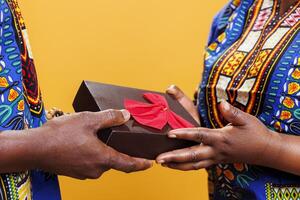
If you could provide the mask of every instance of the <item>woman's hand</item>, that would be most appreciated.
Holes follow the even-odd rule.
[[[183,93],[181,89],[174,85],[171,85],[166,91],[166,92],[179,102],[190,114],[199,124],[200,122],[197,107],[195,106],[193,101]]]
[[[223,101],[219,106],[220,111],[223,116],[230,124],[222,128],[218,129],[198,128],[180,129],[171,131],[168,135],[170,138],[174,138],[190,140],[198,142],[199,145],[188,148],[165,153],[157,157],[157,162],[167,167],[182,170],[195,170],[208,167],[214,164],[223,163],[234,163],[238,162],[261,165],[267,165],[266,160],[271,163],[272,159],[269,155],[271,154],[276,156],[279,152],[280,148],[273,148],[273,145],[280,146],[280,134],[272,132],[263,125],[257,118],[234,107],[225,101]]]

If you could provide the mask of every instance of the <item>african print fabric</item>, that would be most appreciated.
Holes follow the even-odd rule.
[[[0,0],[0,89],[0,130],[22,130],[28,128],[35,128],[40,126],[46,121],[45,114],[38,83],[32,54],[29,43],[26,29],[23,18],[20,12],[20,9],[16,0]],[[53,200],[60,199],[60,194],[57,177],[43,172],[39,170],[28,172],[5,174],[0,174],[0,199],[15,200],[32,199],[37,200],[41,199],[45,200],[49,199]]]
[[[199,91],[198,106],[203,126],[214,128],[223,127],[226,123],[219,113],[217,107],[218,103],[222,100],[226,100],[233,105],[248,113],[252,114],[262,121],[269,129],[285,134],[300,135],[300,32],[300,1],[296,2],[283,16],[279,14],[280,4],[279,0],[232,0],[215,18],[213,23],[208,46],[206,50],[203,77]],[[217,200],[230,199],[243,199],[247,200],[256,199],[260,200],[279,199],[289,200],[300,199],[300,177],[272,169],[239,163],[235,164],[220,164],[209,169],[209,179],[210,197]]]

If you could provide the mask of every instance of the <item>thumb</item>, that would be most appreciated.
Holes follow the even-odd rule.
[[[108,162],[109,167],[116,170],[121,171],[128,173],[132,172],[145,170],[151,167],[152,167],[152,163],[150,160],[146,160],[146,159],[132,157],[119,152],[110,147],[107,147],[109,152],[108,155],[110,156],[109,163]]]
[[[182,105],[192,116],[198,123],[200,123],[199,119],[199,115],[196,106],[195,106],[193,101],[187,96],[184,93],[181,89],[174,85],[172,85],[166,90],[167,94],[169,94],[170,95]]]
[[[110,109],[108,110],[107,110],[99,112],[91,113],[94,116],[90,118],[90,119],[95,126],[95,129],[100,129],[109,128],[109,127],[121,125],[128,121],[130,117],[130,113],[126,110],[116,110]]]
[[[173,98],[180,102],[182,104],[188,104],[188,106],[190,106],[189,103],[190,104],[194,106],[191,100],[191,99],[188,98],[180,88],[175,85],[171,85],[166,91],[169,95],[173,96]]]
[[[226,120],[233,125],[240,126],[242,126],[246,124],[247,122],[247,118],[249,122],[249,118],[247,116],[248,114],[233,106],[228,103],[227,101],[223,100],[222,100],[219,106],[219,109],[222,115],[225,119]]]

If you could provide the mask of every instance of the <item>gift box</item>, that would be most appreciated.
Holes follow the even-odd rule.
[[[195,127],[199,125],[186,110],[182,107],[180,103],[167,94],[158,92],[118,86],[88,81],[83,81],[77,93],[73,103],[74,110],[77,112],[90,111],[94,112],[109,109],[126,109],[130,111],[131,115],[130,120],[123,125],[109,128],[104,130],[99,130],[98,135],[99,139],[109,146],[120,152],[124,153],[131,156],[149,159],[155,159],[159,154],[170,151],[196,145],[196,142],[168,138],[167,133],[174,128]]]

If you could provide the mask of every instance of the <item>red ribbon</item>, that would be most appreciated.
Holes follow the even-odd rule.
[[[172,111],[169,107],[168,103],[164,97],[160,95],[153,93],[144,93],[142,96],[152,104],[137,101],[129,99],[125,99],[124,103],[125,107],[130,113],[133,118],[138,122],[143,125],[161,130],[162,130],[165,125],[169,124],[171,128],[175,129],[182,128],[191,128],[195,126]]]

